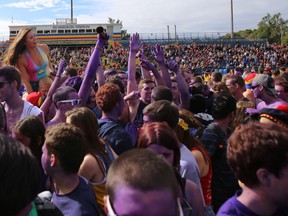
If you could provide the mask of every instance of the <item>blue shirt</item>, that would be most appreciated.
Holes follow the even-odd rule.
[[[89,182],[85,178],[81,177],[79,177],[79,183],[77,187],[71,192],[67,194],[63,195],[59,195],[54,192],[52,197],[52,201],[61,211],[64,215],[65,216],[98,216],[99,214],[96,198],[95,194]]]

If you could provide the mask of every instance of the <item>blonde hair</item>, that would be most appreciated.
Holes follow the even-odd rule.
[[[39,81],[39,87],[43,85],[49,86],[50,87],[52,85],[53,81],[50,77],[45,77],[40,80]]]
[[[236,113],[235,118],[232,124],[232,128],[233,130],[237,128],[240,124],[246,124],[250,119],[251,121],[249,114],[245,112],[247,108],[255,108],[255,104],[253,102],[249,101],[238,101],[236,105]]]

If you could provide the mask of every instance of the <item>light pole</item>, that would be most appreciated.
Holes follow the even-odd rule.
[[[231,39],[234,39],[234,28],[233,13],[233,0],[229,0],[231,1]]]
[[[71,24],[73,24],[73,0],[71,0]]]
[[[167,25],[168,38],[168,43],[170,39],[170,36],[169,25]]]

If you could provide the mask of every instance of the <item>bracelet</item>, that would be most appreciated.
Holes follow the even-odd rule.
[[[98,46],[96,46],[96,49],[98,49],[102,51],[103,51],[103,48],[102,48]]]

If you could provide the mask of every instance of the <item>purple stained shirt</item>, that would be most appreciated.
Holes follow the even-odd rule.
[[[238,191],[237,191],[235,195],[229,199],[222,205],[217,214],[217,216],[261,216],[253,212],[247,207],[238,200],[237,197],[241,195],[242,191],[240,190]],[[281,208],[274,214],[270,216],[287,216],[288,214],[288,209],[287,207],[285,208]]]

